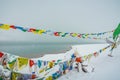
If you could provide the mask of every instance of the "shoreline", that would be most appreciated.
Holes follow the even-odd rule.
[[[44,55],[51,54],[55,54],[64,53],[70,50],[71,48],[72,50],[72,46],[77,45],[87,45],[83,43],[84,44],[77,44],[77,42],[75,43],[61,43],[63,44],[57,43],[52,43],[46,44],[48,43],[36,44],[38,45],[34,44],[30,43],[32,44],[25,43],[27,44],[20,44],[22,43],[16,44],[11,44],[13,43],[7,44],[6,42],[6,45],[0,45],[0,51],[2,51],[10,53],[14,55],[17,55],[22,57],[31,58],[38,58]],[[0,44],[4,44],[5,43],[0,43]]]
[[[64,48],[64,50],[60,49],[59,51],[54,51],[50,52],[52,51],[48,52],[45,53],[45,51],[38,53],[35,52],[31,53],[24,53],[26,52],[22,53],[19,52],[15,53],[10,51],[6,51],[2,50],[1,51],[5,52],[18,56],[28,58],[39,58],[44,56],[44,55],[57,54],[64,53],[72,49],[73,48],[69,46],[69,47]]]
[[[69,48],[69,50],[67,49],[63,51],[54,53],[41,53],[43,54],[39,53],[41,54],[37,53],[31,54],[30,55],[26,54],[23,54],[25,55],[20,57],[31,58],[38,58],[42,57],[46,55],[59,54],[64,53],[70,50],[72,48]],[[19,56],[19,55],[18,54],[18,56]]]

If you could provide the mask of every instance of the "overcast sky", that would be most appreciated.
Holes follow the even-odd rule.
[[[41,28],[45,29],[49,30],[48,29],[56,31],[70,32],[87,33],[91,33],[108,31],[113,30],[117,26],[120,21],[120,0],[0,0],[0,23],[14,24],[15,25],[26,27],[31,27],[41,29]],[[52,36],[42,35],[44,36],[37,35],[30,33],[24,33],[18,30],[12,30],[8,31],[0,30],[0,41],[37,41],[44,42],[49,41],[47,42],[62,41],[82,41],[84,40],[73,38],[60,38]]]

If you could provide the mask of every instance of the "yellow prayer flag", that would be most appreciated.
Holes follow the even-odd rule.
[[[45,71],[45,69],[41,69],[40,71],[39,69],[39,73],[41,73]]]
[[[16,62],[16,60],[15,60],[11,62],[8,62],[9,69],[12,70],[16,67],[14,66]]]
[[[10,29],[10,25],[6,24],[2,24],[1,26],[0,24],[0,28],[3,29],[7,30]]]
[[[72,36],[75,37],[79,34],[76,33],[73,33]]]
[[[45,32],[45,30],[40,30],[39,29],[38,34],[42,35],[41,34]]]
[[[49,80],[49,77],[47,77],[46,80]]]
[[[49,68],[52,68],[54,66],[54,62],[49,62],[48,64]]]
[[[26,66],[27,66],[29,58],[28,60],[28,58],[18,57],[17,60],[17,65],[19,70],[20,70]]]
[[[86,34],[85,37],[85,38],[89,38],[88,37],[89,34]]]
[[[47,80],[53,80],[52,77],[53,76],[50,76],[45,79]]]
[[[37,34],[39,32],[33,31],[34,34]]]
[[[102,51],[105,51],[106,49],[107,48],[103,48]]]
[[[49,80],[53,80],[51,75],[50,77],[49,75]]]
[[[12,79],[10,80],[17,80],[17,77],[21,74],[13,72],[12,73]]]
[[[87,58],[87,55],[83,56],[83,58],[86,62]]]
[[[93,55],[94,54],[89,54],[88,57],[88,62],[90,62],[90,60]]]

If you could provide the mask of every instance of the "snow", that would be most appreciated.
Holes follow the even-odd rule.
[[[91,62],[88,62],[89,67],[88,65],[88,67],[89,73],[85,73],[81,70],[80,72],[76,72],[78,71],[75,69],[72,70],[66,74],[61,76],[61,77],[57,79],[59,80],[116,80],[120,79],[120,75],[119,77],[120,71],[120,46],[117,47],[119,48],[116,48],[113,52],[113,56],[115,57],[111,57],[107,56],[110,51],[109,52],[110,48],[109,48],[101,53],[100,54],[99,56],[95,58],[93,56],[90,61]],[[101,49],[109,45],[107,44],[88,44],[90,45],[86,44],[88,45],[76,45],[72,46],[73,49],[65,53],[53,54],[48,54],[40,58],[41,60],[45,60],[47,59],[48,61],[53,60],[63,59],[64,61],[67,57],[69,59],[71,57],[71,53],[72,55],[75,49],[77,49],[78,53],[82,56],[87,55],[85,54],[93,53],[100,50]],[[94,72],[89,72],[91,71],[91,67],[94,67],[95,68]],[[56,68],[53,70],[55,71],[51,70],[51,74],[56,71],[55,69],[58,69],[56,65]]]
[[[112,57],[107,56],[109,52],[110,54],[110,48],[109,48],[101,53],[100,54],[99,56],[95,58],[96,57],[92,57],[89,62],[86,63],[90,66],[88,66],[88,71],[89,71],[88,73],[84,73],[81,69],[80,72],[76,72],[78,71],[75,69],[72,70],[66,74],[61,76],[61,77],[58,78],[58,80],[120,80],[120,75],[119,77],[120,71],[120,46],[119,46],[115,49],[114,49],[113,53],[113,57]],[[48,60],[46,61],[56,60],[60,59],[64,61],[70,59],[72,54],[74,53],[74,50],[77,50],[80,55],[83,56],[87,54],[93,53],[100,50],[101,49],[109,45],[107,44],[89,44],[85,45],[73,45],[71,50],[67,51],[66,53],[52,54],[48,54],[42,57],[35,59],[34,57],[34,60]],[[57,65],[56,64],[55,68],[52,69],[48,71],[48,72],[50,71],[50,74],[48,76],[59,69],[59,66]],[[28,67],[19,72],[23,73],[23,72],[25,73],[29,73],[29,71]],[[94,72],[91,72],[91,69],[94,67],[95,68]],[[45,74],[44,72],[43,74]]]
[[[77,51],[80,55],[81,56],[87,55],[88,54],[93,53],[100,50],[101,49],[109,45],[110,44],[84,44],[82,45],[76,45],[72,46],[72,49],[77,50]]]
[[[71,56],[74,52],[74,50],[72,49],[64,53],[53,54],[49,54],[42,56],[44,57],[42,57],[38,59],[45,60],[47,59],[47,61],[56,60],[65,60],[66,59],[67,60],[71,58]]]
[[[71,71],[65,75],[61,76],[58,80],[120,80],[120,46],[119,46],[115,49],[114,49],[113,53],[113,57],[106,56],[110,53],[109,50],[109,49],[104,52],[103,52],[96,58],[92,58],[89,63],[89,65],[95,66],[93,67],[95,68],[94,72],[85,73],[81,71],[79,72],[78,73],[76,69],[75,71],[75,69]],[[96,48],[96,46],[92,46],[95,48]],[[81,51],[83,49],[82,47]],[[92,47],[91,48],[92,50]]]

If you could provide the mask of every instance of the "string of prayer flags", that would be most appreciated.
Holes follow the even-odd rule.
[[[113,33],[113,31],[114,31],[114,36],[114,37],[118,34],[120,30],[118,28],[115,32],[113,29],[112,31],[103,32],[99,33],[80,33],[66,32],[53,31],[49,30],[40,29],[30,28],[26,28],[19,26],[4,24],[0,24],[0,29],[4,29],[7,30],[12,29],[17,30],[17,29],[22,31],[25,32],[31,32],[35,34],[40,34],[40,35],[44,34],[56,36],[59,37],[57,36],[62,37],[69,37],[67,36],[72,37],[74,37],[86,39],[99,39],[112,38],[112,36],[110,34]],[[109,33],[109,36],[108,35]]]
[[[35,79],[39,77],[41,78],[39,79],[52,80],[53,80],[68,72],[73,69],[73,63],[74,61],[78,62],[82,62],[88,60],[89,62],[92,56],[97,57],[100,53],[104,51],[111,46],[113,45],[110,45],[106,47],[101,49],[97,52],[95,52],[91,54],[91,53],[87,55],[81,56],[79,58],[79,52],[78,54],[77,49],[75,50],[73,54],[69,53],[71,54],[69,60],[64,61],[60,59],[56,60],[52,59],[54,60],[49,61],[45,61],[37,59],[30,59],[21,57],[17,57],[6,54],[8,53],[0,52],[0,59],[2,59],[2,61],[0,61],[2,63],[2,67],[3,66],[7,64],[8,65],[7,68],[10,72],[11,69],[12,75],[11,80],[20,80]],[[31,68],[31,70],[30,74],[27,74],[17,73],[24,68],[26,67]],[[17,69],[14,68],[17,67]],[[13,59],[10,58],[15,58]],[[11,59],[10,61],[8,60]],[[14,72],[15,71],[17,72]]]
[[[71,64],[71,59],[60,63],[59,62],[57,69],[54,70],[56,70],[53,74],[52,72],[52,76],[50,73],[50,75],[44,78],[47,80],[51,79],[49,80],[51,80],[52,77],[52,80],[56,80],[58,78],[62,75],[68,73],[71,69],[72,71],[73,64]],[[51,78],[48,77],[50,77],[51,75]],[[53,68],[54,68],[54,67],[53,66]]]
[[[28,58],[18,57],[17,60],[17,65],[19,70],[23,69],[26,65],[27,67],[28,62]]]
[[[96,57],[100,54],[98,53],[101,53],[111,46],[113,45],[110,45],[106,47],[102,49],[101,49],[97,52],[96,52],[86,55],[79,57],[81,56],[74,56],[79,54],[75,48],[74,54],[71,55],[71,59],[74,59],[75,57],[75,61],[79,63],[80,62],[87,61],[88,60],[89,62],[92,56]]]

